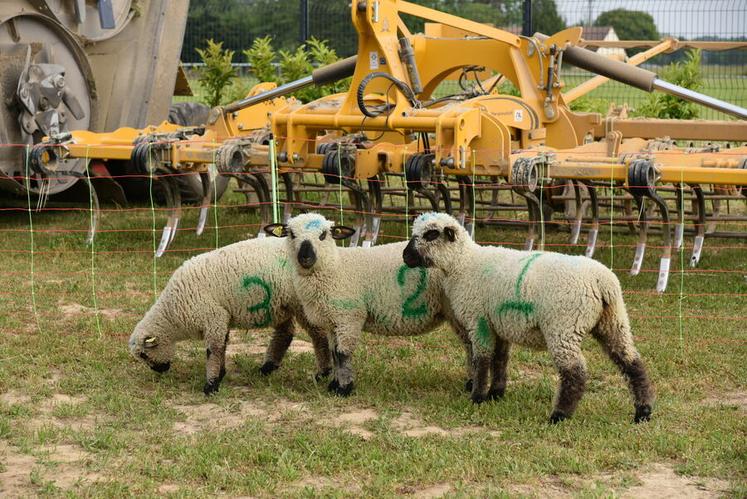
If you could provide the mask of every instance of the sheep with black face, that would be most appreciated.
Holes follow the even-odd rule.
[[[319,377],[327,375],[331,370],[326,334],[308,325],[304,318],[291,281],[295,275],[288,261],[285,244],[269,237],[244,241],[196,256],[185,262],[174,272],[157,300],[137,325],[129,340],[129,348],[132,355],[160,373],[167,371],[174,356],[176,342],[188,339],[204,339],[207,350],[205,395],[216,392],[225,373],[225,354],[230,327],[253,329],[272,327],[274,331],[260,372],[266,375],[277,369],[293,338],[295,329],[294,320],[307,329],[315,349]]]
[[[342,248],[335,245],[335,240],[350,237],[355,230],[342,226],[337,226],[319,214],[310,213],[297,216],[289,220],[287,225],[276,224],[265,227],[267,234],[287,238],[287,251],[298,276],[293,282],[307,320],[317,328],[328,332],[335,370],[328,390],[343,396],[349,395],[355,386],[351,357],[364,330],[379,335],[407,336],[423,334],[432,330],[452,315],[445,305],[441,283],[443,274],[435,269],[411,269],[402,263],[401,255],[406,243],[387,244],[368,248]],[[452,324],[469,353],[469,341],[457,324]]]
[[[550,420],[556,423],[571,416],[584,392],[587,375],[586,364],[581,348],[582,339],[589,334],[595,338],[627,379],[635,404],[634,422],[649,420],[652,408],[653,390],[641,357],[635,347],[619,281],[612,271],[597,261],[581,256],[571,256],[549,252],[531,252],[477,245],[453,217],[445,214],[427,213],[417,218],[413,227],[413,235],[403,253],[404,262],[411,267],[440,269],[444,274],[444,290],[457,321],[465,327],[472,342],[474,380],[471,397],[474,402],[482,402],[491,389],[502,392],[505,387],[509,345],[515,343],[533,348],[548,350],[560,375],[560,383]]]

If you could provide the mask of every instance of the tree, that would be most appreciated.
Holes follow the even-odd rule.
[[[646,12],[621,9],[614,9],[603,13],[598,16],[594,23],[595,26],[612,26],[620,40],[658,40],[660,36],[652,16]],[[627,52],[630,56],[640,51],[643,49],[632,49]]]
[[[555,0],[532,0],[532,17],[533,31],[551,35],[560,31],[566,28],[565,20],[558,14],[557,8]]]

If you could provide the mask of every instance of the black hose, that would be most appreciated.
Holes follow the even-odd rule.
[[[411,88],[405,83],[384,72],[374,72],[366,76],[360,83],[357,90],[357,103],[359,108],[364,115],[371,118],[375,118],[388,111],[394,106],[390,104],[385,105],[382,109],[377,112],[369,109],[364,102],[365,90],[367,86],[373,79],[382,78],[389,80],[408,100],[414,107],[419,107],[419,102]]]

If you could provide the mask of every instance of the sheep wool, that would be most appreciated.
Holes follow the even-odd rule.
[[[514,343],[537,349],[547,349],[560,375],[560,383],[550,421],[556,422],[571,416],[584,392],[587,375],[586,362],[581,350],[582,339],[589,333],[595,338],[627,379],[634,399],[636,422],[650,419],[653,389],[640,356],[635,347],[619,281],[610,269],[590,258],[549,252],[531,252],[478,245],[452,216],[427,212],[416,219],[411,240],[403,253],[404,260],[409,266],[435,268],[444,271],[444,290],[456,318],[466,329],[472,342],[474,378],[472,400],[479,403],[490,396],[501,396],[505,389],[509,344]]]
[[[387,244],[368,248],[340,248],[333,240],[349,237],[355,231],[346,227],[336,226],[319,214],[310,213],[297,216],[289,220],[287,225],[276,224],[265,229],[270,235],[287,236],[287,249],[298,275],[293,282],[306,317],[315,327],[329,332],[334,366],[334,378],[329,385],[329,390],[346,397],[353,390],[354,376],[350,360],[363,330],[374,334],[403,336],[423,334],[432,330],[451,316],[445,302],[441,283],[443,276],[439,270],[422,268],[412,269],[403,264],[401,255],[406,243]],[[453,324],[469,353],[470,343],[458,325]]]
[[[294,319],[307,329],[315,349],[319,376],[331,371],[326,335],[306,322],[292,283],[295,274],[288,260],[285,243],[271,238],[261,238],[239,242],[193,257],[182,264],[172,275],[158,299],[137,325],[129,340],[130,353],[160,373],[168,370],[175,351],[175,343],[187,339],[204,339],[207,349],[205,394],[216,392],[225,373],[225,354],[230,327],[253,329],[273,327],[274,331],[261,372],[266,375],[278,367],[292,340],[295,329]]]

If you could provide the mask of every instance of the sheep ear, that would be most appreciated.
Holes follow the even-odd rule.
[[[152,337],[146,337],[144,341],[144,346],[147,348],[155,347],[157,344],[157,339],[158,338],[150,336]]]
[[[450,242],[454,242],[456,238],[456,231],[451,227],[445,227],[443,232],[445,236]]]
[[[268,236],[279,237],[279,238],[288,236],[288,228],[286,224],[274,223],[276,224],[270,224],[264,227],[264,231]]]
[[[337,240],[341,240],[346,239],[354,235],[356,231],[355,229],[344,226],[336,226],[331,227],[330,231],[333,239]]]

